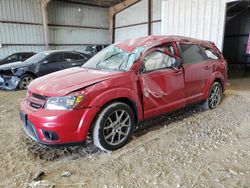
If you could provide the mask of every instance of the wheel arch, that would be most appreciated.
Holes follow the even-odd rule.
[[[118,97],[120,98],[115,98],[105,102],[99,109],[98,113],[96,113],[96,114],[92,121],[90,125],[89,132],[91,135],[94,127],[94,126],[99,114],[108,106],[113,103],[118,102],[124,103],[125,104],[129,106],[132,110],[135,116],[135,124],[136,126],[139,122],[140,121],[139,116],[138,108],[137,107],[136,102],[126,97]]]
[[[222,79],[218,77],[217,78],[216,77],[212,83],[213,84],[215,82],[217,82],[221,84],[223,91],[224,89],[224,83]]]
[[[37,77],[34,73],[30,71],[26,71],[21,77],[25,75],[30,75],[34,77],[34,78],[38,78]]]

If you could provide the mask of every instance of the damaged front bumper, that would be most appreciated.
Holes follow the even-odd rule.
[[[17,88],[20,82],[20,78],[16,76],[9,76],[3,75],[1,76],[0,74],[0,89],[9,90],[13,90]]]

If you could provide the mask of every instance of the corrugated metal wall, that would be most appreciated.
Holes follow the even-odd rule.
[[[180,35],[203,39],[215,42],[218,48],[222,49],[223,45],[224,32],[225,22],[226,6],[226,2],[231,2],[233,1],[221,0],[163,0],[162,21],[162,34],[170,35]]]
[[[42,20],[40,8],[40,0],[0,0],[0,43],[2,47],[0,49],[0,59],[14,52],[23,51],[32,51],[36,52],[44,50],[44,43],[42,25]]]
[[[50,34],[50,38],[51,48],[58,49],[71,49],[83,51],[85,50],[86,44],[109,44],[109,32],[108,13],[108,9],[82,5],[78,4],[61,2],[57,1],[52,1],[49,5],[48,9]]]
[[[148,18],[148,0],[143,0],[117,14],[115,20],[115,41],[117,42],[122,41],[124,40],[148,35],[148,24],[147,26]],[[161,10],[162,0],[152,0],[152,34],[155,35],[159,35],[161,31]]]

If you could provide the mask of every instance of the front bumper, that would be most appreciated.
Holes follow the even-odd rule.
[[[23,126],[25,131],[28,136],[37,142],[44,145],[65,145],[79,143],[86,141],[88,133],[95,115],[99,112],[99,108],[88,108],[76,110],[66,111],[52,110],[42,109],[44,108],[38,109],[34,109],[28,105],[28,103],[25,98],[21,103],[21,107],[20,116],[22,121],[24,125]],[[48,138],[45,133],[49,133],[47,132],[55,134],[57,138],[53,140]]]
[[[20,82],[20,78],[16,76],[9,76],[4,75],[0,76],[0,89],[8,90],[12,90],[16,89]]]

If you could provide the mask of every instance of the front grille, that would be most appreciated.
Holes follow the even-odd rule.
[[[35,98],[42,100],[47,100],[48,97],[47,96],[43,96],[38,94],[32,93],[32,96]]]
[[[29,102],[29,106],[35,109],[39,109],[43,107],[48,97],[46,96],[41,95],[28,91],[26,97],[27,101]]]
[[[41,104],[37,104],[32,102],[30,102],[30,106],[36,109],[38,109],[42,108],[42,105]]]

